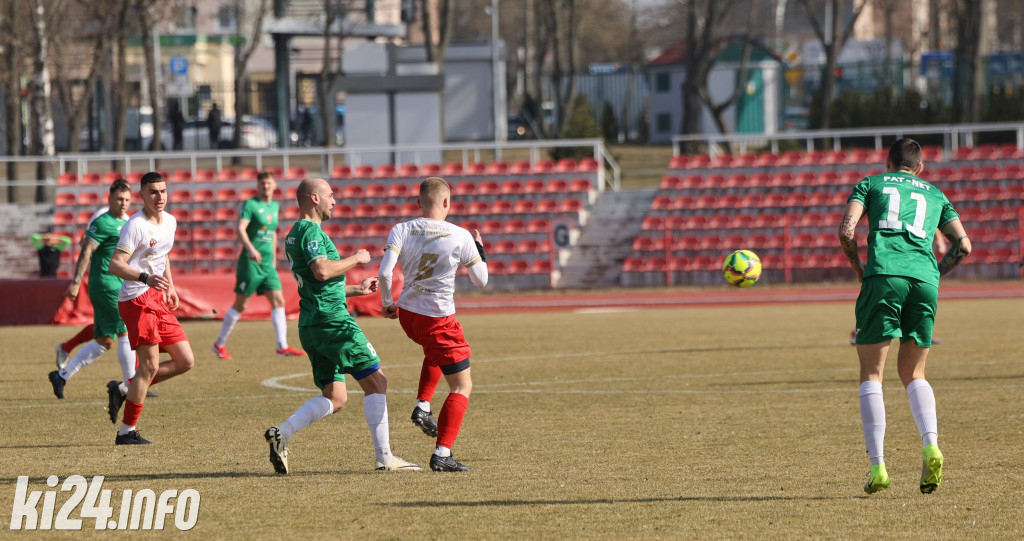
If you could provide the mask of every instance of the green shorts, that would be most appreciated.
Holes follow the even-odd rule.
[[[120,334],[127,332],[127,328],[121,317],[118,307],[119,290],[108,290],[101,288],[89,288],[89,296],[94,312],[94,338],[107,337],[115,337]]]
[[[934,322],[937,309],[938,288],[934,285],[910,278],[885,275],[875,275],[864,279],[856,305],[856,339],[858,344],[874,344],[888,341],[894,338],[901,338],[901,344],[913,340],[919,346],[925,348],[931,347]]]
[[[236,284],[234,292],[248,297],[257,294],[264,294],[268,291],[282,289],[280,280],[277,271],[272,262],[266,263],[258,263],[248,257],[247,253],[243,251],[239,258],[236,273]]]
[[[379,358],[374,349],[354,321],[345,321],[328,323],[318,326],[299,326],[300,341],[310,360],[315,384],[321,389],[327,384],[334,382],[345,382],[345,374],[352,374],[358,379],[373,372],[379,363]]]

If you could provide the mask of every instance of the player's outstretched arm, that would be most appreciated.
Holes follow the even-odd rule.
[[[840,244],[844,252],[847,256],[851,266],[856,273],[859,281],[863,281],[863,269],[858,255],[856,235],[855,231],[857,225],[864,213],[864,206],[858,202],[852,201],[848,203],[838,229],[838,236]]]
[[[972,245],[960,220],[956,218],[942,227],[942,232],[950,240],[950,247],[938,264],[938,269],[941,275],[945,275],[963,261],[970,253],[972,249]]]
[[[346,297],[368,295],[378,290],[378,277],[375,276],[364,279],[361,283],[348,285],[346,287]]]
[[[72,300],[76,300],[80,290],[81,283],[88,268],[93,253],[99,245],[95,240],[85,236],[82,241],[82,250],[76,263],[75,273],[71,283],[65,293],[65,296]]]
[[[347,258],[339,260],[329,260],[324,257],[319,257],[310,262],[309,266],[317,281],[326,281],[344,274],[349,270],[360,264],[368,263],[371,259],[369,252],[366,250],[358,250],[355,254]]]

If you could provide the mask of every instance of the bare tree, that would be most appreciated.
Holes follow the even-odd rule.
[[[247,13],[244,0],[235,0],[234,6],[236,25],[236,44],[234,70],[234,92],[235,96],[234,109],[235,122],[232,140],[234,148],[241,148],[243,124],[242,119],[247,107],[248,98],[247,87],[248,79],[246,75],[248,63],[256,48],[263,30],[263,22],[272,7],[270,0],[261,0],[258,6],[253,13]]]
[[[700,99],[708,107],[720,133],[729,133],[729,128],[725,122],[724,115],[725,111],[734,105],[745,91],[749,74],[748,69],[752,47],[752,39],[750,35],[754,20],[755,10],[752,5],[748,12],[747,29],[747,34],[740,37],[744,42],[744,46],[741,61],[736,79],[736,83],[730,96],[721,102],[715,102],[709,86],[709,72],[705,72],[703,84],[699,89]],[[719,55],[733,41],[727,38],[719,41],[717,48]],[[711,59],[713,68],[717,55]]]
[[[436,63],[440,71],[443,66],[446,52],[452,38],[455,12],[452,0],[421,0],[422,6],[422,24],[425,37],[425,45],[428,61]],[[435,36],[435,26],[434,15],[431,5],[437,5],[437,28]]]
[[[580,22],[580,14],[577,9],[578,5],[576,0],[552,0],[546,3],[548,32],[551,42],[551,49],[553,56],[552,68],[550,76],[557,112],[557,118],[554,129],[556,134],[564,130],[571,115],[568,109],[577,92],[577,71],[579,52],[578,34]],[[568,79],[564,85],[561,81]]]
[[[347,0],[324,0],[323,39],[324,49],[323,60],[318,88],[318,98],[323,130],[324,146],[334,147],[336,142],[334,137],[335,127],[336,103],[335,90],[337,81],[340,75],[344,20],[348,10]],[[333,27],[335,24],[339,25],[336,33]],[[336,41],[337,47],[331,45]]]
[[[961,119],[966,122],[979,122],[981,118],[984,89],[984,44],[987,40],[989,29],[983,22],[989,0],[959,0],[953,6],[956,15],[957,29],[956,65],[954,71],[954,104],[960,108]]]
[[[25,34],[14,30],[25,26],[27,13],[24,3],[12,0],[4,4],[0,11],[0,75],[4,97],[4,115],[6,122],[6,148],[9,155],[15,157],[21,155],[23,124],[21,111],[22,107],[21,78],[24,73],[26,46]],[[17,162],[7,161],[7,180],[17,179]],[[10,203],[16,200],[16,187],[12,184],[7,185],[7,199]]]
[[[31,154],[50,157],[55,156],[55,142],[51,92],[51,82],[48,65],[50,58],[50,33],[52,26],[48,20],[47,3],[57,13],[63,12],[63,2],[44,2],[44,0],[35,0],[32,13],[33,51],[33,70],[30,88],[31,102]],[[54,176],[48,160],[43,159],[37,163],[37,179],[48,179]],[[39,184],[36,191],[36,202],[43,202],[47,200],[45,185]]]
[[[114,120],[113,131],[113,148],[115,152],[125,152],[126,126],[126,118],[128,98],[126,55],[126,42],[128,22],[128,17],[132,0],[118,0],[116,7],[117,13],[117,23],[113,41],[115,48],[115,56],[112,91],[113,97]]]
[[[830,118],[833,94],[835,86],[838,55],[852,33],[853,28],[862,11],[869,0],[849,0],[852,4],[852,12],[845,26],[841,30],[840,23],[842,8],[846,5],[845,1],[835,0],[826,0],[825,12],[826,17],[824,23],[820,21],[819,17],[809,0],[801,0],[809,20],[824,49],[825,57],[825,63],[822,70],[822,79],[820,89],[821,97],[818,110],[819,128],[826,129],[830,127]]]
[[[163,124],[163,116],[157,80],[157,71],[160,67],[156,65],[154,36],[153,31],[157,18],[155,11],[158,0],[135,0],[134,8],[139,22],[145,60],[145,64],[149,102],[153,109],[153,117],[154,133],[151,150],[159,152],[162,148],[162,139],[160,135]]]
[[[110,39],[115,30],[115,25],[118,21],[117,11],[108,0],[79,1],[83,15],[89,18],[89,24],[83,25],[91,35],[81,36],[90,39],[92,46],[82,66],[83,57],[68,54],[61,44],[61,40],[54,40],[54,49],[53,62],[60,76],[54,79],[58,97],[64,110],[67,123],[68,149],[73,153],[80,151],[80,139],[79,134],[85,120],[101,70],[108,60]],[[84,67],[87,73],[82,81],[83,88],[80,93],[74,92],[74,81],[69,76]],[[65,64],[68,60],[79,64],[74,67]],[[76,36],[68,36],[73,40]]]
[[[707,88],[709,75],[714,63],[715,51],[722,43],[727,17],[737,5],[738,0],[684,0],[686,36],[685,41],[686,49],[685,66],[686,76],[682,86],[683,114],[681,133],[686,134],[700,134],[700,121],[704,106],[711,98],[704,98],[701,94],[708,94]],[[735,95],[727,101],[736,101]],[[687,150],[693,153],[694,147]],[[745,66],[741,71],[745,74]]]

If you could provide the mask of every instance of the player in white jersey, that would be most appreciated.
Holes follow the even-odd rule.
[[[110,272],[124,280],[119,297],[119,310],[128,330],[130,345],[136,350],[139,361],[135,376],[128,386],[124,416],[114,444],[151,444],[140,436],[136,427],[148,389],[151,385],[188,371],[194,364],[194,356],[186,335],[171,311],[177,309],[179,300],[174,287],[170,263],[168,256],[173,245],[176,226],[176,219],[164,210],[168,197],[166,179],[157,172],[148,172],[141,179],[141,194],[144,206],[142,211],[135,214],[124,226],[109,268]],[[161,349],[170,354],[170,360],[161,363],[158,356]]]
[[[418,202],[422,217],[395,225],[389,234],[379,272],[383,316],[399,320],[407,336],[422,347],[424,355],[416,406],[411,419],[428,434],[437,437],[435,450],[429,462],[433,471],[469,471],[468,467],[452,458],[451,448],[459,432],[467,407],[472,385],[470,374],[471,351],[460,324],[455,319],[454,293],[456,272],[460,265],[466,267],[472,282],[478,287],[487,286],[488,274],[482,240],[477,230],[471,235],[467,230],[445,221],[450,208],[451,189],[447,182],[440,177],[429,177],[421,183]],[[435,424],[430,411],[430,401],[442,374],[451,388]],[[393,272],[396,262],[402,266],[405,280],[403,289],[397,303],[393,300],[392,291]]]

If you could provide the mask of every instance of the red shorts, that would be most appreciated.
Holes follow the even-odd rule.
[[[436,317],[426,316],[405,310],[399,309],[398,314],[400,323],[407,336],[422,347],[425,355],[424,361],[433,366],[439,366],[457,363],[469,358],[471,354],[471,350],[464,336],[462,327],[456,320],[454,315],[443,317]]]
[[[118,302],[118,306],[121,316],[127,327],[131,348],[135,349],[140,345],[157,345],[164,346],[189,340],[179,322],[166,305],[164,298],[164,292],[151,288],[143,294],[131,300]]]

